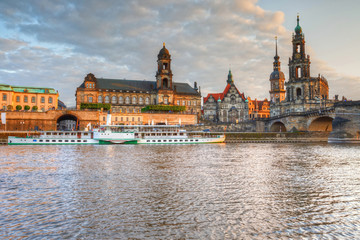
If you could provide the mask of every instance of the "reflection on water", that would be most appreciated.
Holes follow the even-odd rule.
[[[89,239],[133,238],[142,239],[227,239],[330,238],[360,238],[360,148],[354,145],[251,144],[216,144],[212,145],[152,145],[46,146],[0,146],[0,238],[19,238],[24,237],[52,239],[72,238]]]

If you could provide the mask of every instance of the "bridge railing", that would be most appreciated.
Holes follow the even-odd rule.
[[[334,107],[331,107],[327,108],[320,108],[316,110],[307,111],[303,112],[291,112],[284,114],[283,114],[276,116],[271,117],[266,120],[274,120],[286,117],[293,116],[311,116],[309,115],[317,116],[326,115],[327,113],[331,113],[335,111],[335,109]]]

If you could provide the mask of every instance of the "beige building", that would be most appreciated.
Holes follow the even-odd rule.
[[[185,106],[185,113],[196,114],[200,117],[201,111],[201,94],[195,82],[193,87],[186,83],[173,82],[173,76],[171,68],[171,56],[166,48],[165,44],[158,54],[156,78],[156,81],[134,80],[97,78],[91,72],[86,76],[82,84],[76,89],[76,108],[80,109],[82,103],[106,103],[111,104],[112,113],[140,113],[141,109],[149,105],[162,105]]]
[[[59,95],[57,91],[52,88],[41,88],[27,87],[15,86],[0,84],[0,105],[2,110],[16,110],[16,106],[21,106],[21,110],[28,110],[24,108],[29,108],[29,110],[36,110],[34,109],[45,111],[59,108],[58,107],[58,99]]]

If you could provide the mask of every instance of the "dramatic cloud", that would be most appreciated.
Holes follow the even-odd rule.
[[[74,105],[76,87],[80,85],[87,73],[92,72],[98,77],[155,80],[157,54],[162,47],[162,42],[166,42],[166,46],[169,50],[173,60],[174,81],[193,84],[196,80],[201,87],[203,95],[209,92],[218,92],[224,89],[230,64],[235,82],[240,91],[253,98],[268,98],[269,84],[268,79],[271,72],[274,53],[274,35],[279,36],[279,52],[283,62],[282,69],[287,74],[287,60],[291,50],[291,33],[283,27],[284,13],[267,11],[259,7],[256,0],[218,1],[167,1],[163,0],[145,1],[107,1],[85,0],[72,3],[64,0],[20,1],[10,1],[2,0],[0,4],[0,23],[7,31],[8,38],[0,39],[0,58],[3,64],[0,68],[0,82],[17,85],[28,85],[53,87],[60,91],[60,98],[70,105]]]

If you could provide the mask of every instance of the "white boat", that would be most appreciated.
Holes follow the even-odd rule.
[[[81,131],[40,131],[26,137],[20,137],[8,136],[8,145],[63,145],[84,144],[98,144],[100,141],[93,139],[93,132]]]
[[[99,141],[99,144],[188,144],[211,143],[221,143],[225,141],[225,135],[212,135],[209,133],[198,133],[195,135],[186,133],[186,130],[182,130],[179,125],[103,125],[98,131],[94,132],[94,139]]]
[[[25,137],[20,137],[8,136],[8,145],[61,145],[84,144],[189,144],[212,143],[223,143],[225,140],[225,135],[211,135],[209,132],[205,133],[187,134],[186,130],[182,130],[179,125],[104,125],[93,131],[48,131],[38,132],[35,134]]]

